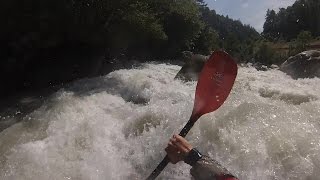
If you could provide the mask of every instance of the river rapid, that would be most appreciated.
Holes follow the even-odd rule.
[[[87,180],[113,179],[117,180],[136,179],[143,179],[149,175],[165,155],[164,149],[170,137],[181,129],[187,121],[192,111],[196,82],[184,83],[173,78],[181,67],[175,65],[147,63],[138,68],[115,71],[105,76],[96,78],[79,80],[60,90],[46,99],[42,106],[23,116],[23,120],[0,132],[0,180],[60,180],[64,179]],[[187,136],[188,140],[203,153],[212,157],[241,179],[256,180],[300,179],[305,180],[319,179],[320,175],[320,78],[294,80],[278,70],[258,71],[251,67],[241,67],[233,89],[223,106],[214,112],[201,117]],[[182,163],[168,165],[158,179],[191,179],[189,172],[190,166]]]

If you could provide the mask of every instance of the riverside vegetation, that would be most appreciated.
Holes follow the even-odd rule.
[[[42,0],[24,1],[12,0],[3,2],[0,8],[2,14],[0,18],[3,25],[0,31],[1,48],[0,57],[0,79],[3,85],[0,89],[0,94],[4,95],[23,90],[45,87],[70,81],[74,79],[99,75],[110,72],[113,68],[115,62],[129,63],[131,59],[147,60],[174,59],[179,58],[182,51],[188,50],[196,53],[207,54],[218,49],[222,49],[228,52],[240,62],[257,62],[268,65],[282,63],[289,56],[308,49],[320,34],[320,2],[316,0],[298,0],[291,7],[279,9],[281,11],[267,10],[263,33],[259,33],[253,28],[236,20],[218,14],[207,6],[202,0],[155,0],[151,1],[143,0],[130,1],[126,0],[77,0],[73,1],[67,0],[60,1]]]

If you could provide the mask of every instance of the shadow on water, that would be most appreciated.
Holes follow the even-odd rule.
[[[275,90],[269,90],[262,88],[258,90],[261,97],[272,99],[277,99],[285,102],[289,104],[295,105],[299,105],[303,103],[307,103],[309,102],[318,100],[318,98],[316,96],[312,95],[308,95],[293,93],[285,93]]]
[[[52,87],[40,90],[20,93],[13,96],[2,98],[0,101],[0,132],[13,125],[25,119],[27,115],[39,108],[48,101],[49,98],[58,91],[61,90],[69,92],[72,92],[74,96],[83,97],[98,93],[105,92],[109,94],[116,95],[121,97],[127,102],[131,102],[135,104],[145,105],[149,102],[149,98],[145,97],[139,93],[140,89],[138,88],[132,88],[129,86],[124,86],[119,79],[113,77],[103,76],[78,80],[77,80],[67,84]],[[139,63],[135,63],[124,69],[128,69],[137,68],[135,69],[143,68],[143,64]]]
[[[0,102],[0,132],[1,132],[7,128],[21,121],[30,113],[42,106],[47,98],[59,90],[62,86],[54,86],[56,87],[52,87],[36,91],[20,93],[13,96],[2,98]]]

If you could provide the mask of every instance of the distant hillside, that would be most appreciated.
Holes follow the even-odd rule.
[[[248,25],[244,25],[241,21],[232,19],[227,16],[224,16],[217,14],[215,10],[210,10],[208,7],[205,6],[201,7],[202,16],[201,16],[203,21],[218,32],[221,38],[221,39],[225,39],[229,36],[233,35],[240,41],[244,41],[249,39],[250,38],[256,38],[260,35],[259,34],[254,28]]]
[[[248,25],[244,25],[241,21],[231,19],[227,16],[223,16],[216,13],[215,10],[210,10],[206,4],[199,2],[200,13],[201,13],[200,17],[203,22],[205,27],[202,31],[197,41],[195,41],[195,47],[194,51],[204,54],[209,54],[212,50],[221,49],[226,51],[231,54],[240,61],[248,61],[253,58],[254,42],[260,38],[260,34],[252,27]]]

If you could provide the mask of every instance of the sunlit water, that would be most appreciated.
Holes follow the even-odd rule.
[[[145,64],[142,68],[127,70],[120,70],[103,77],[81,80],[49,97],[41,107],[25,117],[23,121],[8,128],[0,133],[0,179],[22,180],[71,179],[83,180],[118,179],[143,179],[152,171],[165,155],[164,149],[169,138],[174,133],[178,133],[191,114],[196,82],[185,83],[172,79],[181,67],[172,65],[160,64]],[[220,162],[233,173],[241,179],[261,180],[288,179],[319,179],[320,175],[320,79],[306,79],[294,80],[277,70],[270,70],[266,72],[258,71],[253,68],[240,68],[234,88],[223,106],[213,113],[203,116],[188,135],[187,139],[205,154],[209,155]],[[190,179],[189,166],[182,162],[175,165],[169,165],[161,175],[159,179]]]

